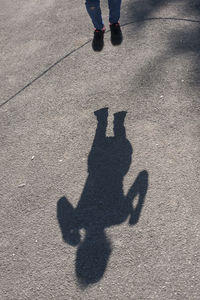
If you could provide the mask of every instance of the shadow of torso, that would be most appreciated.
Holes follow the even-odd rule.
[[[79,226],[88,230],[92,227],[97,229],[97,227],[102,230],[103,228],[122,223],[127,218],[129,210],[129,204],[123,192],[123,178],[127,172],[131,163],[132,147],[128,140],[126,138],[106,137],[101,143],[93,144],[91,151],[88,158],[88,176],[86,183],[76,210],[76,216]]]

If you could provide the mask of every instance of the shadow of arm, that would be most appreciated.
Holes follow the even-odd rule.
[[[58,200],[57,205],[57,217],[58,221],[61,231],[63,240],[67,243],[73,246],[76,246],[80,241],[80,236],[78,228],[76,227],[75,220],[75,210],[66,197],[63,197]]]
[[[145,169],[144,171],[140,172],[135,181],[131,187],[128,192],[127,197],[128,204],[130,208],[130,215],[129,224],[132,225],[136,224],[138,222],[141,212],[144,202],[148,187],[148,173]],[[137,195],[139,196],[138,202],[135,208],[133,206],[133,202]]]

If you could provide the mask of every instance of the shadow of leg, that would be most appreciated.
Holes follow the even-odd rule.
[[[127,112],[125,111],[120,111],[122,112],[115,113],[114,116],[114,129],[113,127],[114,132],[114,136],[117,138],[126,138],[126,132],[124,124],[124,122]]]

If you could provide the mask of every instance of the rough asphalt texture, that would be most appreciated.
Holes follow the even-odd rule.
[[[110,42],[110,32],[105,33],[105,47],[101,53],[94,53],[91,47],[92,25],[82,2],[78,1],[0,0],[0,79],[1,93],[0,122],[1,214],[0,218],[1,230],[0,251],[1,259],[0,300],[42,299],[200,299],[200,241],[199,237],[200,203],[199,181],[200,141],[200,2],[191,0],[173,1],[146,0],[136,1],[124,0],[122,4],[121,21],[124,40],[121,46],[113,47]],[[132,162],[123,182],[125,195],[141,171],[148,171],[148,188],[139,221],[131,227],[127,221],[104,229],[112,247],[105,271],[99,280],[84,287],[79,284],[75,269],[77,248],[63,241],[57,217],[57,203],[64,195],[73,206],[77,206],[88,175],[87,160],[94,139],[97,123],[93,112],[104,107],[109,107],[107,136],[112,135],[113,112],[127,111],[125,123],[127,137],[133,148]],[[108,16],[107,1],[102,1],[102,12],[108,30]],[[82,229],[81,234],[84,240],[84,233]]]

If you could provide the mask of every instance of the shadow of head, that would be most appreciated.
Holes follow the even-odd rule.
[[[108,261],[112,251],[110,241],[106,237],[103,231],[98,233],[97,234],[97,230],[93,235],[87,234],[85,238],[81,243],[77,249],[76,262],[76,275],[79,283],[82,287],[86,287],[90,284],[93,284],[99,281],[103,276],[107,266]]]

